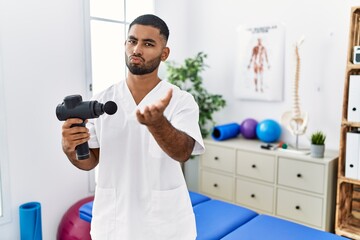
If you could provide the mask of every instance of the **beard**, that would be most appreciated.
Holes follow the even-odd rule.
[[[144,64],[142,65],[137,64],[133,64],[130,62],[130,58],[125,54],[125,59],[126,65],[131,73],[135,75],[144,75],[150,73],[151,73],[156,69],[158,68],[161,62],[161,55],[153,59],[148,62],[145,62],[144,58]],[[137,57],[139,57],[138,55]]]

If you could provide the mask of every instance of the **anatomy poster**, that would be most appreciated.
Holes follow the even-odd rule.
[[[239,99],[259,100],[268,101],[282,101],[283,95],[284,61],[285,35],[285,30],[283,25],[279,24],[268,24],[270,25],[256,26],[246,26],[242,25],[237,28],[237,42],[234,90],[235,97]]]

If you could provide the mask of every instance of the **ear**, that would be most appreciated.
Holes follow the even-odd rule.
[[[168,58],[168,57],[170,53],[170,49],[168,47],[164,47],[163,51],[162,49],[161,60],[164,61]]]

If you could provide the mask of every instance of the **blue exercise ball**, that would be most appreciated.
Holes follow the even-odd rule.
[[[281,127],[277,121],[271,119],[267,119],[258,123],[256,129],[256,133],[258,138],[262,141],[268,143],[276,142],[280,137],[281,133]]]

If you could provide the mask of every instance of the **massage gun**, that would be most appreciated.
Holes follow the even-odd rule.
[[[83,120],[83,123],[79,124],[74,124],[70,127],[79,126],[85,126],[85,120],[88,119],[97,118],[105,112],[110,115],[113,115],[117,110],[117,106],[115,102],[109,101],[104,104],[100,103],[96,101],[82,101],[81,95],[71,95],[64,98],[63,103],[59,104],[56,108],[56,113],[57,117],[60,121],[64,121],[70,118],[79,118]],[[87,159],[90,157],[89,147],[88,142],[84,142],[86,143],[81,144],[76,147],[76,155],[78,160],[82,160]]]

